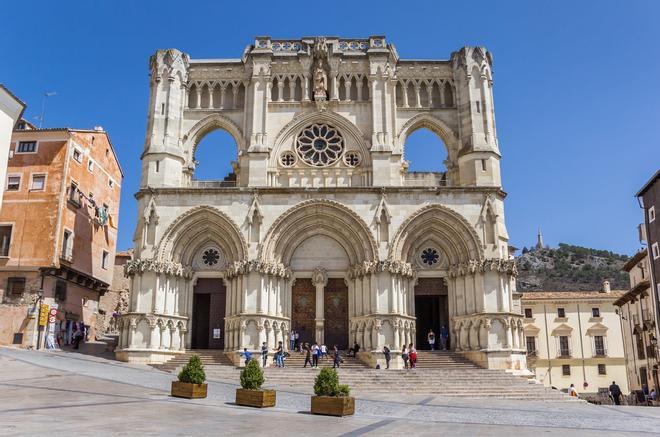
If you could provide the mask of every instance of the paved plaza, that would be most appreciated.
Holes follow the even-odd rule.
[[[279,390],[276,409],[258,410],[233,405],[235,385],[210,381],[209,398],[201,400],[184,400],[169,397],[169,388],[172,375],[142,365],[129,365],[97,357],[65,352],[40,352],[0,348],[0,435],[26,435],[46,432],[50,435],[224,435],[235,433],[342,435],[501,435],[514,433],[519,436],[546,433],[569,435],[624,435],[660,433],[660,408],[596,406],[571,402],[532,402],[493,400],[456,400],[439,396],[407,395],[393,391],[391,395],[362,396],[357,399],[355,416],[343,419],[309,415],[309,394]]]

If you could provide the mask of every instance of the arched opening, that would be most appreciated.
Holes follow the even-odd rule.
[[[423,127],[416,130],[407,136],[404,148],[404,158],[408,163],[408,172],[405,176],[406,185],[439,186],[447,186],[447,169],[446,162],[448,158],[447,147],[439,136],[435,132]]]
[[[232,163],[235,163],[237,159],[237,144],[233,137],[226,131],[220,128],[212,131],[205,135],[199,142],[196,147],[194,152],[195,170],[193,176],[193,180],[204,181],[218,181],[224,186],[234,186],[236,182],[236,177]]]

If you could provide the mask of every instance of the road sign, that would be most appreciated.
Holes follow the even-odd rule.
[[[48,318],[49,306],[48,304],[43,304],[40,306],[39,321],[39,326],[46,326],[48,322]]]

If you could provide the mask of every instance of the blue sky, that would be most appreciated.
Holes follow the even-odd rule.
[[[119,248],[130,248],[137,213],[134,196],[139,184],[140,154],[144,145],[148,92],[148,57],[158,48],[176,47],[196,58],[238,57],[257,34],[284,38],[324,34],[357,37],[384,33],[403,58],[445,58],[464,45],[484,45],[493,53],[496,121],[502,156],[503,186],[508,193],[505,216],[512,244],[520,247],[533,245],[538,225],[542,227],[547,244],[569,243],[630,254],[638,249],[635,226],[643,219],[634,194],[660,165],[660,142],[658,134],[660,115],[660,25],[660,1],[646,0],[582,2],[572,1],[535,2],[523,1],[434,1],[380,2],[215,2],[147,1],[28,1],[4,3],[2,9],[5,17],[0,45],[0,80],[28,104],[27,117],[38,116],[44,91],[57,91],[49,100],[44,125],[89,128],[100,124],[110,133],[126,175],[122,189]],[[222,134],[205,139],[198,158],[202,163],[199,173],[217,172],[216,164],[233,159],[234,152]],[[445,153],[440,147],[423,147],[436,140],[422,131],[416,136],[417,152],[409,157],[414,167],[430,153],[440,162]]]

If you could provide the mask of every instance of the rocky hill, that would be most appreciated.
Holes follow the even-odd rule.
[[[609,280],[611,284],[611,289],[627,289],[629,285],[628,274],[620,270],[627,260],[629,256],[616,254],[609,251],[592,249],[560,243],[558,248],[529,249],[524,248],[522,254],[516,260],[519,273],[517,281],[517,291],[584,291],[601,290],[603,280]]]

